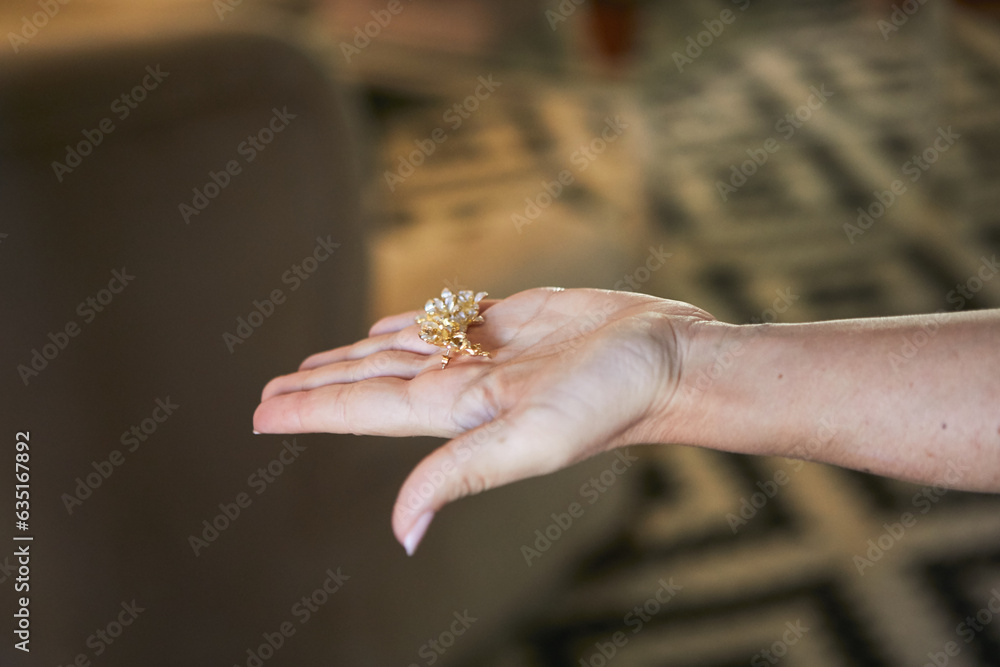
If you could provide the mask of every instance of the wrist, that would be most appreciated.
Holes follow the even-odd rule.
[[[782,348],[781,337],[772,335],[779,324],[737,325],[714,321],[692,323],[679,363],[680,371],[675,394],[662,424],[664,441],[748,454],[790,456],[796,441],[797,425],[786,397],[780,393],[784,375],[780,368],[781,363],[792,364],[793,350]]]

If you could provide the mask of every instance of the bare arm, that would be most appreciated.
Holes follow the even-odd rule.
[[[605,450],[632,444],[673,442],[737,452],[805,458],[904,479],[972,490],[1000,492],[1000,311],[789,325],[731,326],[688,304],[636,294],[598,290],[561,290],[533,289],[484,306],[485,323],[470,331],[470,339],[493,353],[492,358],[460,357],[442,370],[439,349],[420,340],[413,312],[382,319],[363,341],[308,357],[296,373],[276,378],[265,387],[253,426],[262,433],[327,432],[391,435],[433,435],[451,439],[424,459],[404,482],[392,514],[395,536],[412,553],[436,511],[458,498],[532,476],[547,474]]]
[[[666,440],[750,453],[763,453],[815,460],[906,480],[971,490],[1000,491],[1000,310],[919,316],[822,322],[809,324],[732,326],[715,323],[705,324],[693,339],[691,358],[679,394],[678,409],[684,414],[673,424],[664,424]]]

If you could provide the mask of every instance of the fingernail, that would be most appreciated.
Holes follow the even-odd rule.
[[[256,430],[253,430],[253,434],[256,435],[258,435],[262,433]]]
[[[403,544],[408,556],[412,556],[423,537],[434,516],[434,511],[428,511],[419,517],[405,538]]]

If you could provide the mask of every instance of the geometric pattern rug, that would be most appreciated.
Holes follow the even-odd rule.
[[[894,7],[851,3],[780,3],[741,13],[738,2],[697,2],[650,15],[644,30],[658,36],[634,78],[620,82],[539,82],[529,99],[489,99],[404,183],[385,197],[386,219],[376,248],[377,264],[400,266],[414,279],[412,303],[435,291],[432,283],[485,284],[498,295],[543,282],[612,287],[616,276],[631,276],[640,291],[694,302],[726,321],[806,321],[1000,306],[1000,283],[985,269],[1000,248],[1000,27],[979,16],[925,5],[887,29]],[[603,665],[734,667],[738,665],[1000,666],[1000,497],[907,484],[826,466],[669,446],[641,448],[642,467],[630,482],[639,490],[626,527],[614,540],[579,561],[556,594],[537,600],[528,620],[495,649],[470,664],[493,667]],[[454,97],[414,98],[380,89],[370,96],[381,117],[381,175],[431,132]],[[569,156],[615,115],[631,123],[621,142],[578,171]],[[511,220],[563,169],[572,170],[574,182],[521,231]],[[421,228],[440,232],[442,226],[459,240],[407,265],[400,248],[421,248]],[[648,247],[663,247],[671,257],[655,274],[640,269]],[[718,36],[699,37],[725,8],[736,18]],[[407,293],[386,267],[382,293]],[[685,62],[689,36],[710,43]],[[534,83],[501,70],[500,78],[528,88]],[[788,309],[772,308],[781,294],[795,295]],[[494,274],[490,270],[485,246],[500,258]],[[436,273],[427,266],[457,267],[456,274]],[[553,512],[573,499],[556,498]],[[372,188],[387,195],[382,178]]]

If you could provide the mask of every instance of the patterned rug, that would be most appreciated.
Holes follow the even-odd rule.
[[[497,296],[542,283],[630,289],[691,301],[727,321],[802,321],[1000,306],[1000,280],[991,280],[1000,232],[1000,28],[986,18],[925,3],[750,2],[689,2],[645,12],[642,64],[624,79],[601,82],[573,71],[554,78],[491,67],[454,77],[453,95],[419,96],[380,88],[370,95],[379,116],[382,157],[372,191],[387,213],[375,245],[379,312],[410,308],[444,285],[487,289]],[[537,601],[530,620],[474,665],[642,665],[725,667],[739,665],[1000,666],[1000,498],[905,484],[819,465],[664,446],[646,448],[630,525],[610,544],[581,560],[558,595]],[[501,86],[488,94],[477,77],[492,74]],[[553,512],[569,500],[553,498]]]

